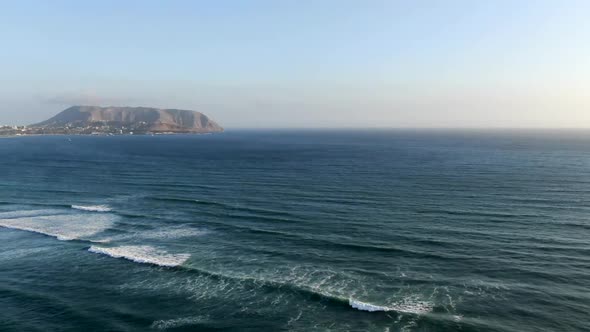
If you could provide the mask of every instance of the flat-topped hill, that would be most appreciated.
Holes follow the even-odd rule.
[[[207,133],[210,132],[220,132],[224,129],[204,114],[195,111],[174,109],[163,109],[144,107],[109,107],[87,106],[73,106],[61,112],[55,116],[47,120],[31,126],[48,129],[69,127],[70,128],[80,128],[96,126],[97,124],[113,126],[119,126],[149,132]]]

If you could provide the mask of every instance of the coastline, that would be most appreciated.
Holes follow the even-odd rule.
[[[170,132],[162,133],[154,133],[120,134],[79,134],[63,133],[41,134],[12,135],[0,135],[0,138],[13,138],[28,137],[51,136],[66,136],[70,137],[74,136],[95,137],[110,137],[133,136],[163,136],[186,135],[196,135],[219,134],[224,132],[222,131],[218,132],[182,132],[174,133]]]

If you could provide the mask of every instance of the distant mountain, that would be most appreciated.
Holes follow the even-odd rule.
[[[143,132],[150,132],[199,133],[220,132],[224,129],[201,112],[175,109],[162,109],[143,107],[109,107],[87,106],[72,106],[46,121],[30,126],[49,130],[63,128],[93,128],[98,131],[124,128],[128,130],[135,130]]]

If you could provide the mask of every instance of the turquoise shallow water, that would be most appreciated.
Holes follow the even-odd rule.
[[[25,137],[0,140],[0,328],[4,331],[459,331],[590,331],[588,320],[590,309],[590,131],[317,131],[230,131],[219,135],[134,137]]]

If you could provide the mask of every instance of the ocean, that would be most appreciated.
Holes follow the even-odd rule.
[[[231,130],[221,134],[164,136],[43,136],[0,139],[0,331],[286,331],[590,331],[590,131],[524,130]]]

